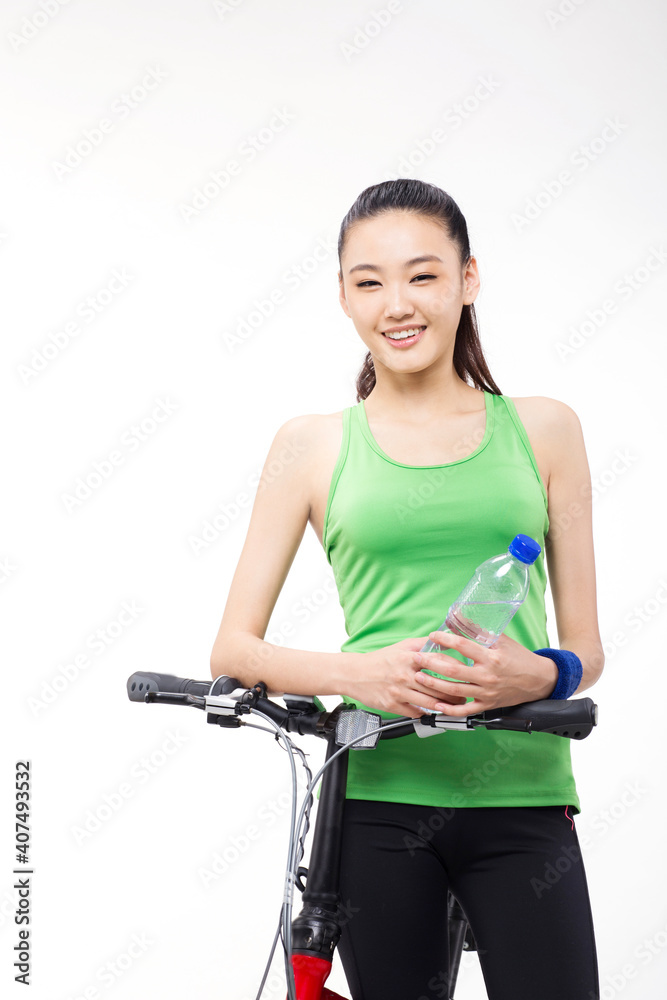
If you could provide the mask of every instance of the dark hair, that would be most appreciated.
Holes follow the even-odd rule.
[[[392,211],[400,210],[432,218],[440,225],[457,248],[462,268],[470,259],[471,253],[466,222],[458,206],[451,196],[437,186],[420,180],[402,178],[382,182],[368,187],[361,192],[342,222],[338,242],[339,266],[342,274],[341,259],[348,231],[355,223]],[[453,355],[454,367],[460,378],[480,389],[502,396],[489,371],[480,342],[474,304],[465,304],[463,308],[457,330]],[[376,378],[372,357],[369,350],[356,380],[357,402],[368,397],[375,384]]]

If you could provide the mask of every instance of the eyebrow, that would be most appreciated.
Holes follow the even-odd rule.
[[[438,262],[443,263],[442,259],[435,255],[427,254],[410,259],[404,263],[404,269],[417,264],[429,262]],[[367,270],[380,272],[384,269],[374,264],[362,263],[354,266],[349,270],[348,275],[358,270]]]

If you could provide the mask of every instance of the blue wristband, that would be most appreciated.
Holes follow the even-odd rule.
[[[577,690],[582,678],[583,668],[579,657],[573,652],[568,650],[549,648],[544,648],[533,651],[537,654],[550,658],[556,663],[558,670],[558,680],[554,690],[548,698],[552,700],[567,700]]]

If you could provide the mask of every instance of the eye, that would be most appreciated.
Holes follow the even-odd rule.
[[[377,281],[372,280],[368,280],[364,281],[357,284],[357,287],[366,287],[379,284]],[[417,281],[424,278],[428,279],[433,278],[434,280],[437,276],[430,274],[423,274],[415,276],[411,281]]]

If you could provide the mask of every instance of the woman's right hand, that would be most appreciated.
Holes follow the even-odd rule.
[[[419,718],[427,711],[441,712],[434,706],[443,699],[435,696],[418,680],[417,675],[423,668],[415,656],[429,639],[428,635],[420,638],[407,638],[377,650],[360,654],[359,668],[355,676],[347,685],[344,693],[369,707],[398,715]],[[466,697],[462,697],[455,703],[462,704],[466,702]]]

